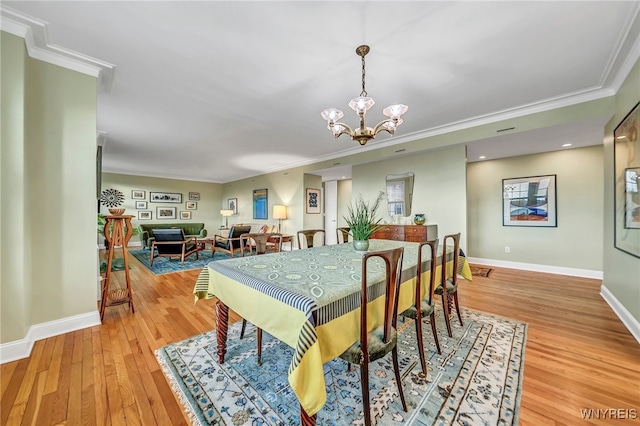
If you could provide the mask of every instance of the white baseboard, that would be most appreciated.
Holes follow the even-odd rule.
[[[143,244],[139,241],[130,241],[128,245],[127,243],[127,247],[141,247],[142,245]],[[101,249],[106,249],[106,248],[103,242],[102,244],[98,244],[98,248]],[[119,245],[117,249],[117,250],[121,250]]]
[[[602,285],[600,294],[617,316],[639,343],[640,343],[640,324],[618,300],[604,285]]]
[[[597,279],[603,280],[603,271],[570,268],[546,265],[524,263],[480,258],[468,257],[468,261],[475,264],[508,268],[555,274]]]
[[[2,364],[29,357],[31,353],[34,343],[39,340],[102,324],[98,311],[87,313],[39,324],[34,325],[30,327],[24,339],[9,342],[0,344],[0,364]]]

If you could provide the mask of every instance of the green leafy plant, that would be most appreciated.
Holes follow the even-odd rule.
[[[350,229],[349,234],[357,241],[367,241],[373,233],[381,227],[381,218],[376,218],[377,211],[383,199],[384,192],[380,191],[375,201],[371,206],[369,202],[365,202],[360,194],[353,205],[348,207],[348,215],[343,217]]]

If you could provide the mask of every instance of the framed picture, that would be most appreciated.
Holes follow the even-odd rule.
[[[140,199],[144,200],[146,197],[146,191],[142,190],[132,190],[131,193],[131,198],[134,199]]]
[[[152,212],[150,211],[139,211],[138,214],[138,220],[151,220],[152,218]]]
[[[189,192],[189,200],[192,201],[199,201],[200,199],[200,193],[196,192]]]
[[[187,202],[186,203],[186,209],[189,210],[196,210],[197,208],[197,202],[189,201]]]
[[[253,219],[268,219],[268,189],[259,189],[253,191]]]
[[[145,201],[136,201],[135,206],[136,204],[136,209],[147,209],[147,202]]]
[[[321,214],[320,193],[320,189],[306,188],[306,200],[305,204],[306,208],[306,214]]]
[[[238,214],[237,207],[237,198],[229,198],[228,201],[228,210],[233,210],[233,215],[237,215]]]
[[[614,130],[614,237],[614,246],[618,249],[636,257],[640,257],[640,155],[640,101],[631,110]]]
[[[155,203],[182,203],[182,194],[180,193],[155,192],[150,192],[150,202]]]
[[[640,167],[630,168],[625,170],[625,228],[634,229],[640,229],[640,194],[639,190],[640,180]]]
[[[556,200],[556,175],[539,176],[503,179],[503,226],[551,227],[557,227]]]
[[[177,209],[176,207],[156,207],[156,218],[159,219],[176,219],[176,215]]]
[[[190,211],[180,211],[180,219],[185,220],[190,220],[192,217],[192,212]]]

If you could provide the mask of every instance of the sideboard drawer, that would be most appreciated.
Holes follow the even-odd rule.
[[[426,236],[427,232],[427,227],[422,225],[406,225],[404,230],[406,234],[414,236]]]
[[[387,234],[387,237],[383,239],[400,241],[404,241],[405,240],[405,236],[404,233],[398,232],[394,232],[396,233],[391,233]]]
[[[438,237],[437,225],[384,225],[371,235],[370,239],[383,239],[399,241],[419,242],[423,242],[434,239]]]

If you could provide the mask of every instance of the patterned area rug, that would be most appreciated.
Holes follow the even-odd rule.
[[[491,268],[474,265],[470,265],[471,272],[473,276],[488,277],[489,277],[489,275],[493,269]]]
[[[518,419],[527,325],[517,322],[463,309],[464,328],[456,318],[452,322],[454,338],[448,338],[443,317],[438,317],[438,326],[442,355],[438,355],[428,321],[423,328],[429,372],[426,378],[422,377],[416,345],[415,324],[410,320],[399,324],[399,358],[405,396],[410,412],[403,412],[394,378],[391,356],[373,363],[370,369],[371,403],[374,425],[447,425],[454,424],[483,425],[516,425]],[[215,330],[157,349],[156,358],[194,425],[299,425],[299,404],[287,381],[287,372],[293,349],[264,332],[262,366],[257,366],[255,332],[253,327],[239,340],[240,322],[229,326],[227,354],[223,366],[217,363]],[[327,390],[327,402],[318,414],[318,425],[340,425],[363,424],[359,366],[347,371],[347,362],[337,359],[325,364],[324,371]]]
[[[213,257],[211,250],[205,250],[198,252],[200,258],[196,259],[195,255],[188,256],[182,265],[179,257],[174,258],[162,257],[156,257],[153,262],[153,266],[150,266],[150,249],[142,249],[138,250],[128,250],[129,254],[133,255],[139,261],[152,272],[157,275],[196,269],[201,269],[213,260],[229,259],[230,255],[217,251]]]

